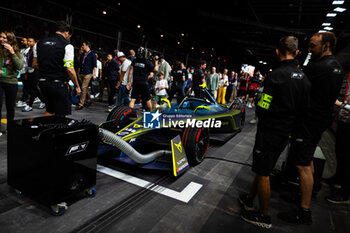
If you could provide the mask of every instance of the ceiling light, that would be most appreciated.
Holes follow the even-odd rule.
[[[326,17],[334,17],[338,14],[335,13],[327,13]]]
[[[333,1],[333,3],[331,4],[336,5],[341,5],[345,2],[343,1],[335,1],[337,0]]]
[[[212,51],[214,51],[214,48],[212,48]]]
[[[194,47],[191,47],[192,50],[194,50]]]
[[[184,33],[181,33],[181,36],[185,36]]]
[[[322,23],[322,26],[330,26],[332,24],[330,23]]]
[[[180,43],[178,40],[177,44],[179,45]]]
[[[334,27],[325,27],[324,29],[329,31],[334,29],[332,28]]]
[[[321,33],[326,32],[326,30],[320,30],[317,32]]]
[[[259,63],[263,63],[263,61],[259,61]]]
[[[204,54],[204,51],[202,51],[202,54]]]
[[[268,64],[266,63],[268,62],[263,62],[264,65]]]
[[[271,72],[272,72],[272,69],[268,70]]]
[[[165,36],[162,34],[159,36],[163,38]]]
[[[118,2],[117,5],[120,6],[121,4],[122,3]]]
[[[342,12],[346,11],[346,8],[338,7],[333,10],[336,12]]]
[[[108,13],[105,11],[101,12],[105,15]]]
[[[141,25],[137,25],[137,28],[141,28]]]

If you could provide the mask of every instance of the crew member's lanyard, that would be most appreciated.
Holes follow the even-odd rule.
[[[33,50],[34,49],[30,49],[29,54],[27,56],[26,62],[26,66],[28,66],[30,58],[31,54],[32,56]]]
[[[91,51],[90,49],[84,56],[83,59],[82,64],[86,63],[85,62],[85,60],[88,55]]]

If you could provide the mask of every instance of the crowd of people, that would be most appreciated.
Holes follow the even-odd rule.
[[[171,102],[176,97],[177,103],[181,102],[184,97],[196,89],[192,87],[192,80],[195,75],[195,67],[192,66],[186,67],[184,62],[177,61],[173,64],[169,64],[162,54],[157,55],[152,55],[144,48],[139,48],[136,52],[132,49],[125,53],[121,51],[115,51],[115,53],[108,54],[104,62],[97,53],[89,55],[91,44],[88,42],[84,42],[80,50],[75,63],[78,68],[76,71],[79,75],[80,83],[85,83],[82,87],[82,95],[79,102],[75,104],[78,110],[88,106],[92,103],[92,99],[103,103],[104,90],[107,89],[107,101],[109,110],[122,105],[134,107],[135,103],[132,99],[136,101],[140,99],[147,111],[154,109],[161,101],[161,99],[167,99]],[[223,69],[222,72],[216,72],[216,67],[212,67],[203,69],[204,80],[199,83],[206,83],[206,87],[210,94],[221,104],[230,103],[238,96],[241,98],[249,101],[248,107],[252,109],[257,91],[261,85],[261,81],[263,77],[259,72],[255,72],[255,76],[250,77],[249,73],[231,71],[228,75],[228,69]],[[82,76],[81,68],[90,67],[88,73],[89,77]],[[83,59],[90,57],[94,59]],[[141,67],[140,64],[146,65]]]
[[[261,85],[262,75],[256,71],[254,76],[242,71],[231,71],[227,69],[217,72],[216,67],[207,67],[204,60],[197,69],[202,71],[198,75],[194,66],[185,67],[184,62],[177,61],[173,64],[169,64],[162,54],[152,54],[146,49],[142,47],[135,51],[131,49],[125,53],[117,50],[107,54],[105,59],[98,53],[92,51],[92,44],[88,41],[83,41],[78,51],[74,53],[72,46],[68,46],[69,55],[65,54],[73,59],[71,67],[74,71],[81,90],[81,95],[77,95],[75,89],[69,90],[72,106],[79,110],[90,106],[94,101],[103,102],[104,91],[107,90],[108,111],[117,106],[126,105],[134,108],[135,102],[141,101],[146,111],[153,109],[165,98],[171,102],[175,96],[178,103],[188,94],[197,94],[198,85],[206,82],[206,88],[219,104],[226,104],[232,102],[237,96],[249,101],[247,106],[252,109],[256,92]],[[45,78],[41,78],[38,69],[37,55],[38,45],[34,37],[21,38],[20,45],[16,44],[22,63],[18,78],[22,82],[23,88],[22,95],[14,106],[21,108],[23,112],[33,111],[33,104],[40,103],[38,109],[46,108],[44,97],[38,87],[43,84]],[[49,69],[53,64],[46,64]],[[200,80],[192,82],[192,78]],[[55,63],[51,57],[51,62]]]
[[[178,61],[171,65],[162,54],[152,54],[143,47],[125,52],[117,51],[108,54],[104,62],[100,55],[91,50],[92,46],[89,41],[84,41],[74,57],[74,48],[69,42],[72,32],[71,26],[61,20],[57,25],[56,34],[36,42],[34,38],[22,38],[20,50],[14,33],[1,31],[0,36],[2,62],[0,62],[0,119],[4,93],[7,112],[7,121],[14,120],[15,106],[22,107],[24,112],[31,111],[36,101],[41,101],[40,108],[46,108],[45,116],[55,115],[64,116],[71,114],[72,103],[79,110],[89,107],[94,100],[103,102],[104,90],[107,89],[108,110],[123,105],[133,108],[139,101],[145,110],[151,111],[165,98],[171,102],[175,96],[178,104],[188,93],[200,98],[204,88],[221,104],[228,104],[238,97],[245,101],[248,108],[256,107],[256,114],[258,121],[256,137],[253,152],[253,162],[252,169],[256,174],[249,193],[240,195],[238,199],[242,207],[241,217],[246,221],[265,228],[272,226],[268,210],[268,203],[270,196],[270,175],[281,153],[289,142],[291,142],[290,156],[292,156],[300,178],[301,199],[299,209],[277,215],[284,221],[299,224],[312,224],[312,216],[310,206],[313,184],[313,165],[312,158],[322,134],[329,126],[332,119],[332,110],[335,104],[339,106],[344,116],[349,115],[349,79],[347,81],[341,98],[337,99],[345,75],[342,67],[331,53],[336,44],[335,34],[329,32],[316,34],[310,39],[309,50],[312,54],[312,62],[302,71],[296,59],[298,52],[298,39],[292,36],[283,37],[279,42],[276,54],[280,61],[280,65],[266,77],[258,72],[253,75],[247,72],[224,69],[218,72],[216,67],[207,67],[207,63],[203,60],[195,67],[185,67],[184,62]],[[349,167],[350,165],[347,140],[349,136],[349,118],[345,117],[337,134],[337,155],[338,161],[337,178],[332,182],[341,184],[341,191],[326,198],[333,203],[349,203],[350,187]],[[23,84],[23,92],[19,102],[15,103],[18,87],[18,75]],[[253,199],[258,196],[260,208],[254,211]],[[69,81],[73,82],[74,88],[69,87]]]

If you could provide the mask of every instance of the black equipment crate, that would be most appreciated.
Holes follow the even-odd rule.
[[[92,187],[96,184],[97,151],[98,139],[98,130],[96,126],[89,122],[85,121],[77,121],[67,118],[54,117],[43,117],[19,120],[8,123],[8,184],[17,190],[37,201],[46,205],[53,205],[64,201],[76,194]]]

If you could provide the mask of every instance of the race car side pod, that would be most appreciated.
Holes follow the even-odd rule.
[[[141,164],[145,164],[150,162],[159,157],[165,154],[171,156],[173,152],[165,150],[160,150],[156,151],[146,154],[142,154],[135,150],[130,144],[125,141],[120,137],[109,131],[105,129],[99,128],[99,136],[100,140],[117,148],[123,152],[134,161],[137,163]]]

